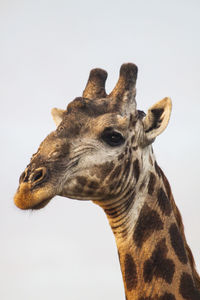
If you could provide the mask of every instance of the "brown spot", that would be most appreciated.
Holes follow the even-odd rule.
[[[153,166],[153,161],[151,156],[149,156],[149,161],[152,166]]]
[[[121,175],[119,179],[118,177],[118,181],[116,182],[115,189],[116,190],[121,186],[124,178],[123,179],[123,175]]]
[[[130,125],[132,125],[133,119],[133,114],[130,114]]]
[[[170,202],[166,194],[162,188],[161,187],[158,191],[157,197],[158,199],[158,203],[161,210],[164,214],[168,216],[170,215],[172,210]]]
[[[154,298],[150,297],[142,297],[138,299],[141,300],[176,300],[175,296],[173,294],[169,293],[165,292],[167,293],[165,293],[161,296],[160,297],[157,295],[154,296]]]
[[[124,158],[124,153],[122,153],[118,156],[118,160],[120,160]]]
[[[110,192],[115,191],[121,186],[123,180],[127,178],[129,174],[130,168],[130,158],[126,159],[124,169],[123,174],[120,175],[122,168],[122,166],[121,165],[117,167],[116,168],[110,176],[111,182],[113,183],[111,183],[109,188]],[[114,180],[113,182],[111,181]]]
[[[138,148],[138,146],[133,146],[132,148],[135,152]]]
[[[177,225],[174,222],[170,227],[169,231],[171,243],[174,250],[178,258],[183,264],[187,264],[188,260],[185,249],[183,240],[178,229]]]
[[[151,282],[154,276],[157,278],[161,278],[165,280],[168,284],[172,283],[173,276],[175,271],[175,267],[174,263],[171,259],[167,259],[166,257],[168,250],[166,246],[166,244],[165,239],[162,239],[156,246],[150,258],[146,262],[145,260],[143,271],[144,281],[147,282]]]
[[[95,191],[93,190],[87,190],[87,195],[89,196],[94,195]]]
[[[139,178],[140,172],[139,162],[138,159],[136,159],[133,164],[133,174],[136,180],[136,182],[137,182]]]
[[[76,189],[76,194],[79,193],[79,194],[83,193],[83,189],[85,189],[81,186],[77,186]]]
[[[133,135],[131,138],[131,143],[132,145],[135,139],[135,136]]]
[[[134,127],[136,125],[137,121],[137,117],[135,115],[131,114],[130,117],[130,122],[129,126],[132,127]]]
[[[111,181],[115,180],[113,179],[118,179],[119,176],[121,171],[121,165],[118,165],[113,171],[110,176],[109,179]]]
[[[159,177],[161,176],[160,169],[156,161],[155,162],[155,167],[156,173],[157,173]]]
[[[159,171],[162,177],[165,188],[169,199],[171,199],[171,196],[173,198],[170,185],[166,177],[161,169],[162,168],[157,167],[159,168]]]
[[[115,181],[114,182],[110,184],[109,188],[109,192],[110,191],[112,195],[115,194],[116,188],[116,186],[119,182],[117,180]]]
[[[100,173],[100,180],[104,180],[110,173],[113,169],[114,168],[114,164],[111,160],[111,162],[106,162],[98,166],[97,171],[101,172]]]
[[[135,230],[133,236],[134,241],[137,246],[141,248],[144,242],[156,231],[162,230],[163,228],[163,223],[160,218],[160,217],[156,211],[149,208],[150,207],[146,204],[145,203],[143,207],[141,210],[139,217],[137,221]]]
[[[146,181],[146,179],[144,179],[141,184],[139,188],[139,191],[142,191],[144,189]]]
[[[148,194],[151,195],[153,194],[156,181],[156,176],[151,172],[150,171],[150,176],[148,186]]]
[[[166,292],[166,293],[159,298],[159,300],[176,300],[175,296],[173,294],[169,293]]]
[[[90,181],[88,185],[89,188],[93,189],[97,189],[99,187],[99,183],[98,182],[93,180],[94,181]]]
[[[124,176],[126,180],[127,179],[129,175],[130,172],[131,162],[130,158],[127,158],[125,164],[123,175],[123,178]]]
[[[136,266],[132,257],[130,254],[126,254],[124,263],[125,271],[125,280],[126,286],[128,291],[130,291],[136,287],[137,285],[137,275]]]
[[[187,273],[183,273],[181,277],[179,291],[183,298],[187,300],[200,300],[200,291],[197,290],[197,288],[195,288],[193,280],[191,276]]]
[[[87,179],[83,176],[79,176],[77,177],[77,181],[81,186],[85,186],[87,182]]]

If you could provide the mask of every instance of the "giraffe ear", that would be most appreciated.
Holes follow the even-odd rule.
[[[148,111],[148,112],[146,116],[143,120],[144,128],[144,133],[145,131],[144,137],[143,146],[146,146],[154,141],[156,137],[164,131],[168,124],[170,117],[172,107],[172,103],[170,98],[167,97],[153,105]]]
[[[52,116],[54,121],[57,127],[59,125],[63,119],[63,117],[65,110],[60,109],[56,108],[53,108],[51,111]]]

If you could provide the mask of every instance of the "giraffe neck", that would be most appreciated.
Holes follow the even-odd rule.
[[[124,284],[126,299],[131,300],[135,299],[142,300],[151,300],[200,299],[200,294],[197,289],[199,282],[198,276],[192,263],[194,263],[189,255],[191,254],[186,242],[183,230],[180,225],[181,220],[177,219],[178,210],[174,203],[169,184],[161,170],[154,161],[153,166],[149,172],[140,180],[140,184],[135,188],[130,185],[124,196],[112,202],[105,202],[103,208],[107,216],[116,240],[121,268]]]

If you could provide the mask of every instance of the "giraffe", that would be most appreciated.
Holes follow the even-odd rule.
[[[197,273],[192,253],[186,241],[181,215],[176,205],[167,179],[156,161],[152,145],[157,136],[163,132],[168,124],[172,106],[170,98],[165,98],[149,108],[147,114],[137,109],[136,104],[136,82],[138,70],[136,64],[128,63],[121,66],[118,82],[108,96],[105,90],[105,84],[107,77],[107,72],[101,69],[92,69],[82,97],[75,98],[68,106],[66,110],[54,108],[51,113],[56,124],[56,130],[49,134],[40,145],[38,150],[32,157],[30,162],[20,177],[19,186],[14,198],[15,205],[23,210],[30,209],[42,209],[55,195],[82,200],[91,200],[96,204],[103,208],[115,237],[124,285],[126,300],[149,300],[200,300],[200,279]]]

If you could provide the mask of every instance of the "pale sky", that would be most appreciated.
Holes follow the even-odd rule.
[[[13,205],[13,196],[18,185],[18,178],[28,163],[30,158],[46,135],[55,128],[49,112],[52,107],[65,108],[68,102],[81,95],[87,81],[90,69],[94,67],[104,68],[108,71],[107,90],[111,90],[117,81],[120,65],[125,62],[133,62],[138,66],[137,97],[138,108],[146,111],[152,104],[166,96],[171,96],[173,103],[172,116],[167,130],[155,141],[154,148],[158,163],[163,169],[170,182],[175,199],[183,217],[187,240],[194,254],[197,266],[200,272],[200,224],[199,215],[200,209],[199,182],[200,162],[199,158],[200,148],[199,132],[200,128],[200,2],[196,0],[170,0],[90,1],[0,0],[0,94],[1,108],[0,112],[1,132],[0,178],[1,182],[0,221],[0,235],[1,239],[0,256],[0,300],[46,300],[62,299],[81,300],[124,299],[123,287],[114,238],[105,215],[101,209],[90,202],[78,201],[57,197],[43,210],[36,212],[22,212]]]

